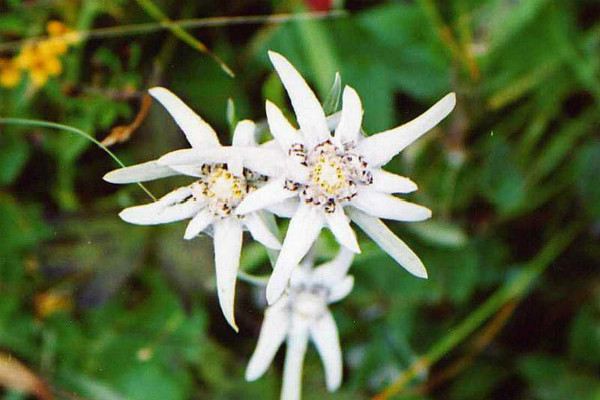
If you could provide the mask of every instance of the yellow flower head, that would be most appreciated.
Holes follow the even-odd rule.
[[[43,86],[51,76],[59,75],[62,71],[62,65],[54,48],[45,41],[25,44],[20,53],[15,59],[17,65],[21,68],[29,71],[32,82],[37,87]]]
[[[9,88],[15,87],[19,82],[21,77],[21,71],[17,64],[15,63],[13,59],[6,59],[0,58],[0,86],[4,87]]]
[[[62,42],[65,47],[65,52],[68,45],[76,43],[80,39],[80,35],[75,31],[71,29],[61,22],[56,20],[52,20],[47,23],[47,31],[50,37],[47,41],[52,42]]]

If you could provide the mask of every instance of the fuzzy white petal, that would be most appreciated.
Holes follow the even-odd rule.
[[[279,217],[284,218],[291,218],[295,213],[298,207],[299,203],[298,198],[290,198],[283,201],[272,205],[266,208],[266,210],[274,214]]]
[[[380,166],[386,164],[397,154],[424,134],[433,128],[449,114],[453,109],[456,103],[456,98],[454,93],[450,93],[439,101],[423,114],[409,122],[396,128],[379,133],[366,138],[359,143],[359,151],[363,156],[367,162],[373,166]]]
[[[288,298],[281,298],[278,302],[266,310],[259,337],[256,348],[250,360],[245,373],[246,380],[253,381],[262,376],[267,370],[288,332],[290,321],[286,308],[288,302]]]
[[[352,205],[370,215],[385,219],[390,219],[400,221],[422,221],[431,217],[431,210],[420,205],[405,201],[391,195],[373,191],[363,190],[350,201]]]
[[[342,246],[334,259],[315,268],[313,274],[316,280],[326,286],[332,288],[342,280],[346,275],[352,263],[354,257],[354,253]]]
[[[174,151],[166,154],[159,159],[158,163],[176,169],[180,166],[194,167],[199,168],[202,164],[219,163],[228,163],[232,161],[237,162],[241,161],[244,166],[260,174],[271,176],[276,176],[281,175],[285,168],[285,158],[280,150],[260,148],[256,147],[246,146],[228,147],[225,146],[201,149],[183,149]]]
[[[310,325],[310,336],[318,351],[324,367],[327,387],[330,392],[334,391],[339,388],[342,380],[342,355],[339,340],[337,326],[330,312],[326,311],[320,319]]]
[[[341,206],[337,206],[334,212],[325,214],[326,223],[338,242],[345,247],[355,253],[360,253],[360,248],[357,241],[356,235],[350,225],[350,222],[348,218],[345,214]]]
[[[282,384],[281,397],[282,400],[300,400],[302,389],[302,378],[303,364],[308,342],[308,327],[304,324],[294,324],[288,337]]]
[[[149,90],[149,93],[162,104],[171,115],[182,130],[191,146],[199,148],[210,146],[219,146],[218,138],[216,133],[208,123],[207,123],[172,92],[162,87],[156,87]]]
[[[124,209],[119,215],[124,221],[135,224],[144,225],[152,225],[172,222],[190,218],[198,212],[203,207],[204,203],[191,197],[191,189],[188,187],[181,187],[167,194],[157,201],[149,204],[131,207]]]
[[[289,96],[296,115],[297,120],[306,142],[306,144],[313,146],[330,138],[330,134],[328,128],[324,112],[319,101],[304,79],[286,58],[276,52],[270,51],[269,56]]]
[[[281,295],[287,286],[290,277],[293,270],[307,253],[314,242],[317,238],[323,226],[323,219],[322,212],[315,208],[305,204],[301,204],[296,213],[291,220],[282,247],[272,274],[267,285],[267,302],[272,305]]]
[[[256,146],[256,140],[255,135],[256,129],[256,125],[253,121],[249,120],[243,120],[238,122],[235,128],[232,140],[232,146]]]
[[[283,153],[278,149],[271,149],[259,147],[240,147],[238,148],[242,155],[244,166],[253,171],[266,176],[275,177],[281,176],[285,172],[286,158]]]
[[[137,182],[144,182],[171,176],[179,174],[178,172],[166,166],[158,164],[157,161],[153,160],[148,162],[135,165],[114,170],[104,175],[103,179],[108,182],[116,184],[132,183]]]
[[[417,185],[411,179],[380,169],[372,170],[373,182],[369,189],[384,193],[409,193],[417,190]]]
[[[270,230],[266,222],[263,218],[260,212],[248,213],[244,218],[243,221],[253,238],[267,247],[273,249],[277,250],[281,248],[281,244],[277,238]]]
[[[297,195],[297,193],[284,188],[284,178],[279,178],[271,181],[262,187],[248,194],[244,200],[237,206],[235,211],[237,215],[242,215],[265,208],[288,199]]]
[[[293,143],[302,143],[302,136],[297,131],[289,122],[278,107],[273,103],[267,100],[266,103],[266,112],[269,128],[271,133],[284,151],[288,150]]]
[[[427,278],[427,272],[422,262],[416,254],[380,220],[355,209],[347,208],[347,211],[352,220],[386,252],[397,262],[410,273],[421,278]]]
[[[329,303],[333,303],[338,301],[346,297],[351,291],[353,287],[354,283],[354,276],[346,276],[343,280],[334,286],[330,288],[330,291],[327,299]]]
[[[363,112],[361,101],[358,95],[354,89],[346,85],[343,92],[341,118],[339,123],[335,131],[335,137],[338,142],[342,144],[351,142],[358,143],[361,128]]]
[[[184,234],[184,239],[188,240],[192,239],[197,236],[200,232],[204,231],[214,220],[214,214],[207,209],[203,209],[198,212],[190,221],[188,224]]]
[[[162,165],[173,167],[184,165],[189,166],[200,166],[207,163],[223,163],[228,161],[236,152],[240,152],[239,150],[229,147],[214,146],[216,147],[197,149],[182,149],[173,151],[166,154],[159,158],[158,163]]]
[[[218,296],[220,307],[227,321],[233,329],[237,332],[238,328],[235,322],[234,312],[235,290],[237,275],[238,270],[242,243],[242,229],[239,222],[234,218],[226,218],[213,224],[214,230],[214,240],[215,262]]]
[[[326,117],[327,118],[327,122],[328,128],[330,131],[334,131],[339,124],[341,117],[341,111],[338,111]]]

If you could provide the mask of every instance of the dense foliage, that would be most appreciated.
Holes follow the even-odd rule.
[[[262,318],[265,295],[251,285],[239,282],[237,300],[239,335],[230,330],[221,316],[216,298],[211,244],[208,239],[183,242],[184,223],[148,228],[128,225],[117,217],[118,209],[149,200],[137,185],[117,187],[102,181],[102,176],[117,165],[93,143],[68,131],[11,123],[3,118],[47,120],[75,127],[102,141],[110,132],[121,134],[111,148],[127,166],[184,146],[184,138],[162,108],[148,103],[145,90],[159,84],[180,95],[230,142],[231,124],[237,118],[263,119],[265,97],[289,110],[282,87],[267,60],[267,49],[274,49],[288,57],[325,100],[337,72],[361,94],[367,134],[395,126],[420,114],[448,91],[457,92],[457,107],[447,120],[387,166],[412,177],[420,186],[411,199],[433,210],[433,219],[419,224],[389,224],[421,257],[429,270],[428,281],[412,278],[369,240],[361,241],[362,251],[351,270],[357,282],[351,296],[331,307],[339,328],[345,359],[345,382],[336,394],[327,394],[317,354],[310,350],[304,367],[305,399],[362,399],[379,394],[379,398],[455,400],[525,398],[551,400],[600,398],[600,331],[600,25],[600,7],[592,0],[334,1],[331,7],[348,11],[325,19],[241,24],[189,29],[191,37],[174,28],[150,31],[107,29],[131,24],[156,23],[162,11],[172,19],[304,12],[309,7],[328,8],[328,1],[184,1],[7,0],[0,3],[0,380],[2,398],[131,399],[270,399],[279,396],[281,358],[262,380],[246,383],[243,371],[254,347]],[[268,255],[260,245],[245,246],[241,268],[257,276],[270,270]],[[62,44],[34,45],[21,40],[45,34],[70,39]],[[172,180],[149,183],[150,191],[160,196],[178,184]],[[334,255],[337,244],[327,236],[319,244],[323,254]],[[103,34],[83,34],[104,28]]]

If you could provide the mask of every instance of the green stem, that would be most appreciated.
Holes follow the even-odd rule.
[[[30,126],[34,126],[66,131],[73,133],[86,139],[93,143],[105,152],[121,167],[126,167],[126,165],[110,150],[92,136],[85,132],[77,128],[57,123],[47,121],[15,118],[0,118],[0,124]],[[156,197],[141,183],[136,184],[154,201],[156,201]]]
[[[198,51],[206,54],[213,58],[219,65],[225,73],[227,73],[231,78],[236,76],[227,64],[215,54],[211,52],[205,44],[198,40],[182,28],[171,21],[164,12],[150,0],[136,0],[139,5],[153,18],[160,22],[160,24],[171,31],[175,36],[188,45]]]

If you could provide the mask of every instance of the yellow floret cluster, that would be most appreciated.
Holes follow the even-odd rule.
[[[50,21],[47,25],[48,37],[41,40],[26,43],[21,49],[18,54],[11,58],[0,58],[0,86],[8,88],[15,87],[20,81],[23,74],[28,72],[32,84],[37,88],[44,86],[50,77],[58,76],[62,71],[62,65],[60,57],[68,51],[69,46],[75,43],[79,40],[79,35],[59,21]]]

